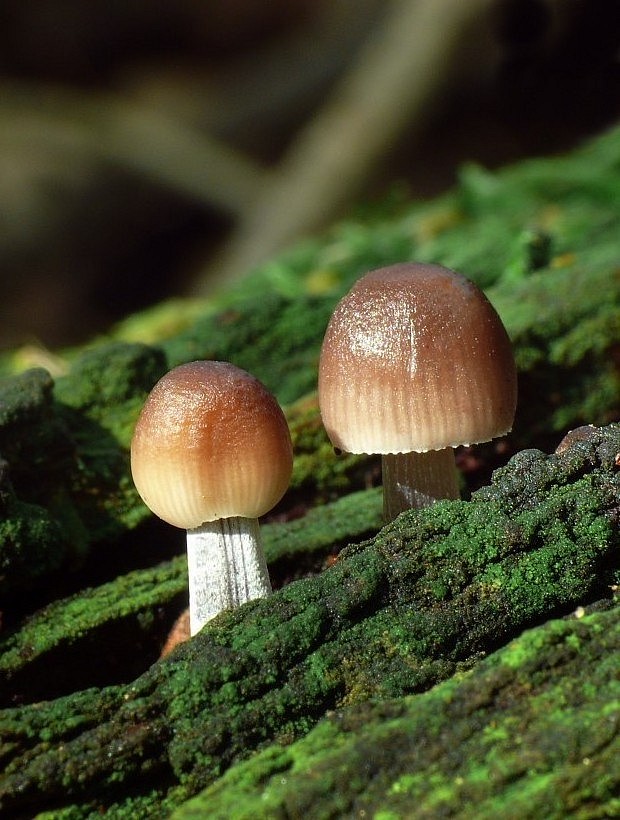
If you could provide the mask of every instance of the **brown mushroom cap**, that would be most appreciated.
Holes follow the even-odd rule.
[[[464,276],[437,265],[407,263],[376,270],[362,277],[338,304],[330,320],[323,343],[319,371],[319,401],[323,423],[334,446],[347,452],[388,454],[432,450],[485,441],[511,430],[516,406],[517,382],[510,340],[496,312],[482,292]]]
[[[225,362],[197,361],[174,368],[157,383],[148,397],[137,423],[131,446],[131,468],[136,488],[147,506],[158,516],[169,523],[188,530],[207,522],[232,517],[257,518],[271,509],[283,496],[288,486],[292,470],[292,447],[288,426],[277,401],[258,380],[243,370]]]

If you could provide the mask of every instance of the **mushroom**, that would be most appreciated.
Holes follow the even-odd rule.
[[[249,600],[269,596],[271,588],[257,520],[280,500],[288,487],[292,470],[292,444],[286,420],[276,400],[255,377],[227,362],[196,361],[176,367],[159,380],[149,395],[138,419],[131,445],[131,469],[135,485],[146,506],[164,521],[187,530],[190,612],[190,631],[192,635],[221,610],[236,607]]]
[[[405,263],[371,271],[359,280],[337,306],[328,325],[322,347],[319,368],[319,404],[323,422],[333,446],[341,451],[382,455],[385,518],[390,521],[404,509],[425,507],[442,498],[459,498],[459,489],[453,450],[457,445],[483,442],[511,431],[516,405],[517,377],[510,341],[498,315],[482,292],[465,277],[440,265]]]

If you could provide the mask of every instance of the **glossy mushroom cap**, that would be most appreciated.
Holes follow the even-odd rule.
[[[283,496],[288,486],[292,470],[292,445],[286,420],[276,400],[256,378],[227,362],[197,361],[174,368],[157,383],[148,397],[137,423],[131,446],[131,468],[136,488],[147,506],[160,518],[178,527],[192,529],[206,522],[233,517],[257,518],[271,509]]]
[[[378,454],[420,452],[485,441],[511,430],[516,406],[517,384],[515,366],[510,341],[497,313],[481,291],[465,277],[435,264],[399,264],[374,271],[362,277],[338,304],[329,323],[322,347],[319,371],[319,401],[323,423],[334,446],[348,452]]]

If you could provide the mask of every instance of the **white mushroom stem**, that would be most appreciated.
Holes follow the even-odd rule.
[[[193,636],[212,618],[223,610],[235,608],[248,601],[269,596],[272,591],[265,559],[261,543],[258,520],[240,516],[212,521],[187,531],[187,548],[189,583],[190,632]]]
[[[383,507],[385,521],[390,521],[403,511],[410,509],[418,509],[429,506],[441,499],[456,499],[460,497],[458,477],[455,465],[453,448],[440,449],[420,453],[415,452],[396,454],[386,454],[382,455]]]

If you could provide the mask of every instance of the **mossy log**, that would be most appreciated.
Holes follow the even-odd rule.
[[[5,710],[0,716],[5,774],[0,787],[0,804],[8,811],[31,813],[50,808],[68,810],[75,818],[106,810],[110,816],[164,816],[174,806],[218,778],[228,767],[268,743],[288,743],[304,735],[325,713],[340,706],[422,692],[466,669],[528,627],[596,601],[611,601],[618,574],[620,495],[620,425],[589,432],[558,455],[547,456],[536,450],[525,451],[496,473],[492,484],[478,491],[470,502],[441,502],[429,510],[405,513],[371,539],[344,551],[334,566],[317,576],[289,584],[269,598],[220,615],[200,633],[130,684],[80,692],[57,700]]]
[[[571,618],[552,621],[523,635],[478,664],[472,671],[440,684],[427,693],[394,700],[368,702],[331,713],[304,738],[290,745],[276,744],[229,770],[220,780],[173,814],[174,819],[255,820],[262,818],[343,817],[373,817],[389,820],[412,817],[428,820],[439,817],[485,820],[500,818],[544,818],[550,820],[620,816],[620,684],[617,659],[620,652],[620,605],[610,610],[587,615],[581,609]]]
[[[618,580],[619,433],[620,400],[617,341],[620,329],[617,216],[620,187],[620,129],[567,156],[526,162],[495,174],[467,166],[455,191],[429,204],[402,204],[390,214],[340,225],[249,275],[242,285],[203,302],[173,303],[129,320],[85,349],[54,354],[19,351],[2,357],[0,387],[0,663],[2,806],[17,815],[80,818],[94,812],[120,817],[165,816],[210,784],[205,806],[226,806],[236,788],[251,798],[260,783],[274,796],[274,814],[296,805],[286,790],[273,790],[261,766],[293,741],[288,762],[311,758],[301,739],[332,710],[347,708],[343,755],[360,721],[407,720],[413,703],[437,703],[453,685],[469,727],[494,716],[468,697],[494,675],[494,653],[532,626],[530,648],[541,668],[553,663],[554,619],[581,607],[608,605]],[[459,269],[483,287],[507,326],[518,360],[521,399],[514,434],[502,443],[459,454],[465,499],[406,515],[382,530],[377,463],[370,458],[335,455],[322,429],[314,391],[320,341],[333,306],[355,279],[369,268],[410,259],[436,262]],[[130,481],[128,449],[133,426],[148,390],[168,368],[197,357],[229,360],[259,376],[286,406],[296,452],[292,488],[263,530],[271,574],[280,590],[271,598],[225,614],[163,661],[157,657],[168,630],[187,600],[183,534],[151,518]],[[418,791],[417,764],[410,754],[399,779],[367,788],[362,777],[343,796],[352,806],[407,813],[408,801],[438,806],[451,765],[437,751],[436,790]],[[594,669],[587,652],[562,678],[549,674],[548,689],[570,700],[573,684],[591,693],[595,681],[615,704],[606,663]],[[614,781],[605,756],[595,758],[602,788],[592,790],[593,816],[609,810]],[[577,794],[578,773],[550,754],[541,769],[565,784],[565,795]],[[470,734],[461,751],[484,768],[486,750]],[[544,456],[571,427],[589,424],[554,455]],[[518,753],[499,743],[495,752],[508,773]],[[515,709],[527,709],[527,686],[509,690]],[[489,471],[524,446],[487,486]],[[590,816],[581,796],[575,798],[574,817]],[[474,789],[464,762],[454,776]],[[524,681],[530,649],[513,679]],[[507,802],[512,792],[500,780],[496,793]],[[524,785],[545,794],[545,777]]]

